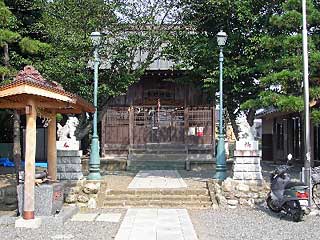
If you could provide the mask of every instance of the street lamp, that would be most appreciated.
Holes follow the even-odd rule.
[[[305,184],[309,187],[308,205],[311,206],[311,190],[312,192],[311,185],[311,155],[310,132],[310,125],[309,94],[309,77],[308,50],[307,29],[306,0],[302,0],[302,9],[303,27],[302,31],[303,41],[303,67],[304,77],[303,79],[304,93],[304,145],[305,143],[304,149],[305,153],[304,160],[304,180]]]
[[[223,53],[223,47],[225,46],[227,39],[227,34],[221,30],[217,35],[217,42],[220,49],[219,60],[219,70],[220,74],[219,81],[219,132],[217,149],[216,166],[216,171],[215,178],[219,180],[223,180],[226,178],[227,166],[226,168],[225,148],[223,126],[223,80],[222,76],[223,70],[223,62],[224,58]]]
[[[100,166],[99,145],[99,137],[97,131],[97,106],[98,84],[98,70],[100,61],[99,56],[98,49],[100,45],[101,41],[101,36],[100,32],[92,32],[90,36],[94,47],[94,102],[95,112],[93,118],[93,134],[91,144],[91,148],[89,164],[89,172],[88,179],[91,180],[97,180],[101,179],[100,170]]]

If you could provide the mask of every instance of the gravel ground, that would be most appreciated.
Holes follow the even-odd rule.
[[[188,210],[197,234],[200,240],[232,240],[243,239],[247,240],[254,239],[280,239],[284,240],[289,239],[297,240],[306,239],[319,239],[319,216],[308,216],[303,222],[295,223],[287,216],[274,214],[264,207],[257,209],[250,209],[246,208],[242,209],[192,210]],[[0,225],[0,239],[29,239],[27,240],[40,239],[104,239],[108,240],[114,239],[126,211],[125,209],[97,209],[98,213],[113,212],[121,212],[122,216],[120,223],[98,222],[77,222],[67,221],[63,226],[43,225],[38,229],[15,229],[14,224]],[[187,183],[189,188],[201,188],[205,186],[205,180],[213,177],[215,171],[206,170],[208,171],[179,171],[181,175]],[[108,183],[108,188],[117,189],[125,189],[136,174],[133,172],[110,172],[105,177]],[[14,184],[14,176],[9,173],[0,175],[0,188]],[[276,165],[270,162],[268,163],[262,163],[263,174],[266,181],[268,181],[270,173]],[[298,179],[300,168],[297,167],[292,169],[291,173],[293,178]],[[8,214],[0,212],[0,216]]]
[[[115,236],[119,228],[125,214],[126,210],[122,209],[99,209],[94,212],[105,213],[122,213],[121,219],[119,223],[103,222],[77,222],[68,220],[63,226],[50,225],[46,225],[42,224],[40,228],[36,229],[31,229],[15,228],[13,224],[4,225],[0,225],[0,231],[1,235],[0,239],[8,240],[25,239],[32,240],[65,239],[88,240],[86,239],[109,240],[114,239]]]
[[[307,216],[304,221],[299,223],[292,222],[290,218],[282,214],[280,215],[274,214],[263,207],[259,209],[233,209],[203,210],[188,210],[199,240],[267,240],[271,239],[292,240],[312,240],[319,239],[319,216]],[[105,213],[110,212],[122,213],[121,219],[119,223],[102,222],[77,222],[67,221],[63,226],[43,225],[38,229],[15,229],[14,224],[4,225],[0,225],[1,239],[11,240],[12,239],[26,239],[30,240],[49,239],[75,239],[79,240],[92,239],[101,239],[110,240],[114,239],[122,221],[126,211],[125,209],[98,209],[93,212]],[[147,239],[138,239],[141,240],[149,240]]]
[[[257,240],[268,240],[272,239],[291,240],[312,240],[319,239],[319,216],[309,216],[305,217],[304,221],[297,223],[293,222],[289,217],[283,214],[278,215],[273,213],[261,206],[261,209],[235,209],[201,210],[189,210],[190,215],[199,240]]]

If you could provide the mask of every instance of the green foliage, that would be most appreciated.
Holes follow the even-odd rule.
[[[9,9],[5,4],[3,0],[0,0],[0,28],[10,27],[15,26],[15,24],[16,20],[14,16]]]
[[[320,87],[318,86],[316,87],[314,87],[310,89],[310,98],[313,99],[320,99]]]
[[[269,22],[272,27],[268,32],[261,40],[262,45],[264,48],[264,55],[266,60],[271,56],[273,61],[261,61],[263,73],[260,79],[261,86],[264,86],[257,98],[251,99],[242,104],[242,108],[253,107],[268,107],[273,106],[282,111],[291,112],[299,112],[303,111],[303,88],[302,84],[303,80],[302,37],[302,27],[301,2],[297,0],[289,0],[282,3],[279,10],[270,17]],[[320,24],[320,20],[319,16],[320,12],[319,4],[314,1],[307,1],[307,7],[308,37],[310,80],[310,96],[311,100],[320,98],[320,91],[318,85],[319,73],[320,49],[318,28]],[[316,110],[312,118],[313,120],[318,119]]]
[[[39,35],[40,30],[36,27],[40,20],[40,6],[41,0],[30,1],[22,0],[15,0],[13,1],[0,1],[0,13],[5,13],[5,15],[1,15],[0,20],[0,47],[3,47],[3,55],[6,56],[6,61],[3,62],[1,68],[2,83],[12,80],[14,74],[26,65],[37,65],[37,62],[41,62],[44,58],[48,51],[51,51],[50,45],[43,42],[40,33]],[[8,45],[8,49],[4,47]]]
[[[22,53],[33,54],[42,54],[50,50],[50,45],[46,43],[41,42],[38,40],[33,40],[28,37],[24,37],[19,43],[20,48],[22,52]]]
[[[59,113],[57,114],[56,115],[56,119],[57,123],[59,123],[63,120],[63,116]]]
[[[7,29],[0,29],[0,47],[3,47],[5,43],[12,43],[16,41],[20,38],[20,34],[19,34],[15,32],[13,32]]]
[[[311,119],[314,124],[320,124],[320,111],[315,109],[311,111]]]
[[[269,37],[268,31],[273,31],[269,19],[280,9],[281,5],[284,1],[269,1],[237,0],[233,1],[223,0],[204,0],[198,1],[184,0],[184,10],[182,15],[184,23],[191,28],[195,34],[190,34],[187,29],[185,34],[178,34],[177,41],[172,51],[172,55],[179,55],[175,58],[181,57],[187,66],[192,66],[192,70],[199,83],[211,90],[211,97],[214,98],[213,93],[219,91],[219,64],[218,59],[219,49],[216,42],[216,35],[222,28],[228,35],[228,39],[223,51],[224,55],[223,83],[224,91],[224,100],[231,120],[235,121],[237,115],[240,111],[240,105],[250,99],[255,99],[248,102],[245,106],[250,106],[253,108],[258,108],[260,104],[264,104],[262,100],[258,102],[259,93],[264,87],[260,83],[259,79],[267,72],[274,63],[273,56],[267,53],[268,48],[281,47],[281,44]],[[210,82],[206,79],[213,79]]]
[[[283,95],[279,97],[275,105],[280,111],[287,112],[300,112],[303,110],[304,106],[303,98],[302,97],[292,96]]]
[[[19,33],[12,31],[15,26],[16,19],[9,9],[5,4],[3,0],[0,0],[0,47],[4,47],[4,44],[12,43],[16,41],[21,37]]]

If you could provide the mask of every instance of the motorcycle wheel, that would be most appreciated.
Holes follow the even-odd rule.
[[[291,214],[294,222],[298,222],[302,221],[304,215],[304,211],[302,210],[300,205],[298,201],[294,201],[290,211],[291,211]]]
[[[269,195],[266,200],[267,205],[269,209],[273,212],[277,213],[281,212],[281,208],[279,208],[273,205],[272,200],[270,195]]]

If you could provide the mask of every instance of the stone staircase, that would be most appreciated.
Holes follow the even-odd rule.
[[[185,145],[179,144],[148,144],[145,146],[136,146],[132,149],[131,149],[128,157],[127,166],[127,170],[133,171],[140,170],[181,170],[186,169],[186,162],[188,155],[186,150]]]
[[[210,196],[208,190],[203,188],[204,189],[142,189],[114,190],[108,189],[100,201],[103,205],[100,207],[111,208],[129,208],[133,207],[162,208],[186,208],[193,209],[210,208],[212,204]]]

